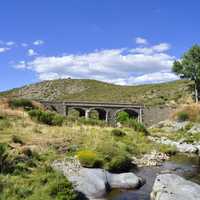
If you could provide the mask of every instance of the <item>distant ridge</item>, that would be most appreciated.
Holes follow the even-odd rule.
[[[166,83],[131,86],[123,86],[111,84],[94,80],[80,79],[57,79],[59,80],[45,81],[34,84],[27,85],[23,87],[15,89],[0,93],[0,96],[9,97],[20,97],[37,100],[58,101],[83,101],[104,102],[127,103],[141,104],[150,105],[160,105],[172,103],[184,103],[187,99],[191,99],[191,87],[192,83],[188,81],[182,80],[175,81]]]

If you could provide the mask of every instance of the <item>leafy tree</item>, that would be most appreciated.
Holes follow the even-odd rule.
[[[178,75],[183,79],[188,79],[194,81],[195,91],[195,101],[198,102],[199,93],[200,87],[200,46],[198,45],[194,45],[193,47],[186,52],[183,56],[180,61],[176,61],[174,62],[172,70]]]
[[[129,119],[129,114],[128,113],[124,111],[119,111],[121,112],[117,113],[117,122],[124,123],[128,121]]]

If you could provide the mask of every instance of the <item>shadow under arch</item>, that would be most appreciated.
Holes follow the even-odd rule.
[[[96,111],[98,114],[98,118],[99,120],[103,120],[106,121],[107,119],[107,113],[105,109],[99,108],[91,108],[89,112],[89,117],[90,115],[93,111]]]
[[[85,109],[84,109],[77,107],[72,107],[68,109],[67,115],[69,115],[74,112],[77,112],[78,113],[78,117],[84,117],[86,112]]]
[[[126,112],[129,116],[129,118],[136,119],[138,120],[139,116],[139,113],[133,109],[129,109],[125,108],[126,109],[121,109],[116,111],[115,115],[115,119],[117,119],[117,115],[121,112]]]

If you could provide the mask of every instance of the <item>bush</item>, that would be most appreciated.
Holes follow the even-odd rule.
[[[60,115],[56,114],[57,115],[54,115],[52,122],[53,125],[62,126],[62,125],[64,121],[64,117]]]
[[[183,111],[177,113],[177,117],[178,121],[182,121],[181,122],[189,120],[189,114],[187,112]]]
[[[78,158],[80,162],[83,167],[94,168],[102,167],[103,163],[102,159],[100,159],[98,155],[95,152],[91,151],[81,151],[77,153]]]
[[[0,173],[6,173],[10,172],[12,168],[12,164],[8,157],[8,153],[7,144],[1,143],[0,144]]]
[[[25,99],[13,99],[9,100],[9,106],[12,108],[20,108],[20,107],[25,109],[28,110],[33,109],[34,107],[31,100]]]
[[[147,136],[148,132],[145,126],[141,123],[134,119],[129,119],[127,123],[126,123],[128,127],[135,129],[134,130],[138,132],[142,132],[146,134]]]
[[[47,112],[35,109],[36,110],[32,110],[28,112],[29,116],[33,119],[35,119],[40,122],[48,125],[60,126],[62,125],[64,121],[64,117],[55,113],[51,112]]]
[[[56,200],[77,200],[78,198],[78,194],[74,192],[72,184],[68,181],[64,177],[60,175],[60,177],[56,177],[56,178],[53,182],[49,183],[49,193],[52,198]]]
[[[131,158],[128,156],[124,155],[120,155],[115,157],[108,163],[108,169],[110,172],[119,173],[129,171],[133,165],[132,162]]]
[[[21,137],[19,136],[13,135],[12,138],[12,142],[21,144],[22,146],[24,143]]]
[[[129,119],[129,114],[127,112],[123,111],[122,111],[118,113],[117,114],[117,119],[116,117],[117,122],[124,123],[128,121]]]
[[[111,132],[113,136],[121,137],[126,135],[126,133],[119,129],[113,129]]]

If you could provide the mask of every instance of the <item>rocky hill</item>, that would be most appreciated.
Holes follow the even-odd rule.
[[[60,80],[46,81],[40,82],[35,84],[27,85],[23,87],[0,93],[0,96],[20,97],[38,100],[43,100],[74,101],[84,101],[119,102],[138,103],[142,103],[146,105],[159,105],[171,103],[183,103],[189,99],[191,100],[192,92],[192,83],[188,81],[177,81],[166,83],[158,84],[154,84],[135,86],[121,86],[98,81],[94,80],[68,79],[58,79]]]

